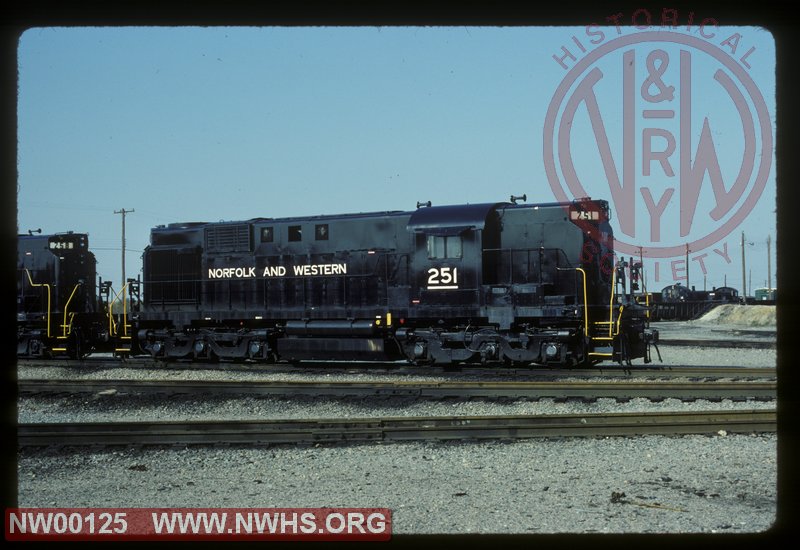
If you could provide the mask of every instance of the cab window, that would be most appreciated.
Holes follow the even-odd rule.
[[[461,235],[444,236],[428,235],[427,240],[428,259],[460,259],[462,256],[462,239]]]

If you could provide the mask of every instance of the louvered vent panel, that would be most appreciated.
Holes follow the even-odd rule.
[[[245,224],[237,225],[218,225],[205,228],[205,247],[207,252],[251,252],[250,226]]]

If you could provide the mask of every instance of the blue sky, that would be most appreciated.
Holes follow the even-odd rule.
[[[612,41],[611,28],[602,44],[593,45],[585,27],[443,27],[83,28],[30,28],[19,41],[18,162],[18,231],[40,228],[45,232],[87,231],[99,262],[99,274],[119,286],[121,217],[114,210],[135,209],[127,218],[127,277],[137,275],[151,226],[179,221],[211,221],[353,212],[413,209],[419,199],[445,204],[503,201],[513,194],[527,194],[530,203],[556,200],[544,163],[545,119],[556,90],[569,73],[552,58],[565,47],[582,57],[574,38],[589,51]],[[753,210],[725,237],[692,255],[703,257],[708,288],[726,283],[741,289],[741,231],[747,235],[746,253],[754,290],[767,280],[766,238],[773,237],[772,277],[776,274],[775,157],[765,187]],[[720,65],[713,57],[693,52],[691,135],[695,148],[707,117],[724,181],[729,189],[739,170],[744,145],[742,125],[731,102],[710,77]],[[674,31],[701,40],[729,55],[734,64],[752,47],[745,70],[763,96],[775,138],[775,50],[771,33],[755,27],[713,29],[715,37],[703,38],[698,27]],[[588,112],[583,104],[575,113],[570,145],[575,170],[593,197],[612,200]],[[621,52],[596,63],[606,78],[596,89],[613,156],[621,160]],[[678,88],[680,46],[646,44],[636,48],[637,109],[648,107],[638,86],[647,74],[647,56],[658,46],[671,60],[662,78]],[[662,227],[664,244],[674,245],[709,233],[727,218],[714,221],[699,207],[690,236],[681,237],[676,230],[677,190]],[[647,261],[651,291],[671,283],[678,257]],[[652,188],[656,197],[673,184],[655,170],[645,179],[637,151],[637,185]],[[649,227],[641,199],[636,205],[638,245],[648,246]],[[700,260],[690,260],[691,284],[703,287]],[[712,185],[705,178],[698,204],[713,200]],[[720,43],[730,35],[739,35],[735,54]],[[660,127],[678,137],[676,118]],[[642,119],[638,119],[635,150],[641,148]],[[712,250],[725,247],[729,262]],[[746,111],[754,111],[754,100],[747,95]],[[643,31],[623,28],[621,37]],[[666,147],[666,141],[655,141],[653,149]]]

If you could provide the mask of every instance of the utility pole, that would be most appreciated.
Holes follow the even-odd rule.
[[[115,214],[122,214],[122,226],[121,247],[122,253],[121,257],[122,277],[121,288],[124,288],[126,281],[125,258],[125,249],[126,245],[125,232],[125,228],[126,214],[135,212],[135,209],[127,210],[124,208],[118,211],[114,211]],[[124,292],[123,294],[123,301],[124,299]]]
[[[742,285],[743,303],[746,303],[747,287],[746,275],[745,250],[745,235],[742,230],[741,237],[741,245],[742,267]]]
[[[686,271],[687,281],[686,286],[687,284],[687,289],[691,290],[690,280],[689,273],[689,247],[688,243],[686,243],[685,248],[685,253]]]
[[[768,263],[767,261],[768,267],[768,282],[767,286],[768,290],[768,294],[771,290],[771,281],[772,283],[771,274],[771,235],[768,235],[767,239]]]

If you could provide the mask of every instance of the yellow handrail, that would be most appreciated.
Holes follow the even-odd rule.
[[[587,279],[585,271],[581,268],[576,268],[576,270],[582,274],[583,280],[583,289],[584,311],[584,337],[588,337],[588,309],[587,292],[586,283]]]
[[[616,267],[613,267],[612,270],[611,293],[611,297],[609,307],[609,338],[613,337],[613,319],[615,291],[616,281]]]
[[[30,273],[26,267],[25,271],[27,275],[29,281],[32,287],[41,287],[43,286],[47,288],[47,324],[46,322],[47,330],[47,337],[50,338],[50,318],[51,298],[51,294],[50,285],[46,283],[37,284],[33,282]]]
[[[614,335],[614,336],[618,336],[620,333],[620,324],[624,306],[621,305],[619,308],[619,313],[616,324],[616,331]]]
[[[66,338],[71,331],[72,320],[74,316],[74,312],[69,318],[69,323],[67,323],[68,314],[68,310],[70,303],[74,296],[78,288],[82,283],[77,283],[74,288],[72,292],[65,305],[64,310],[64,317],[62,325],[63,330],[63,334],[60,338]]]
[[[129,283],[126,283],[108,304],[109,330],[109,336],[116,336],[116,324],[113,320],[113,305],[121,293],[123,296],[123,336],[127,336],[127,304],[123,294]]]

